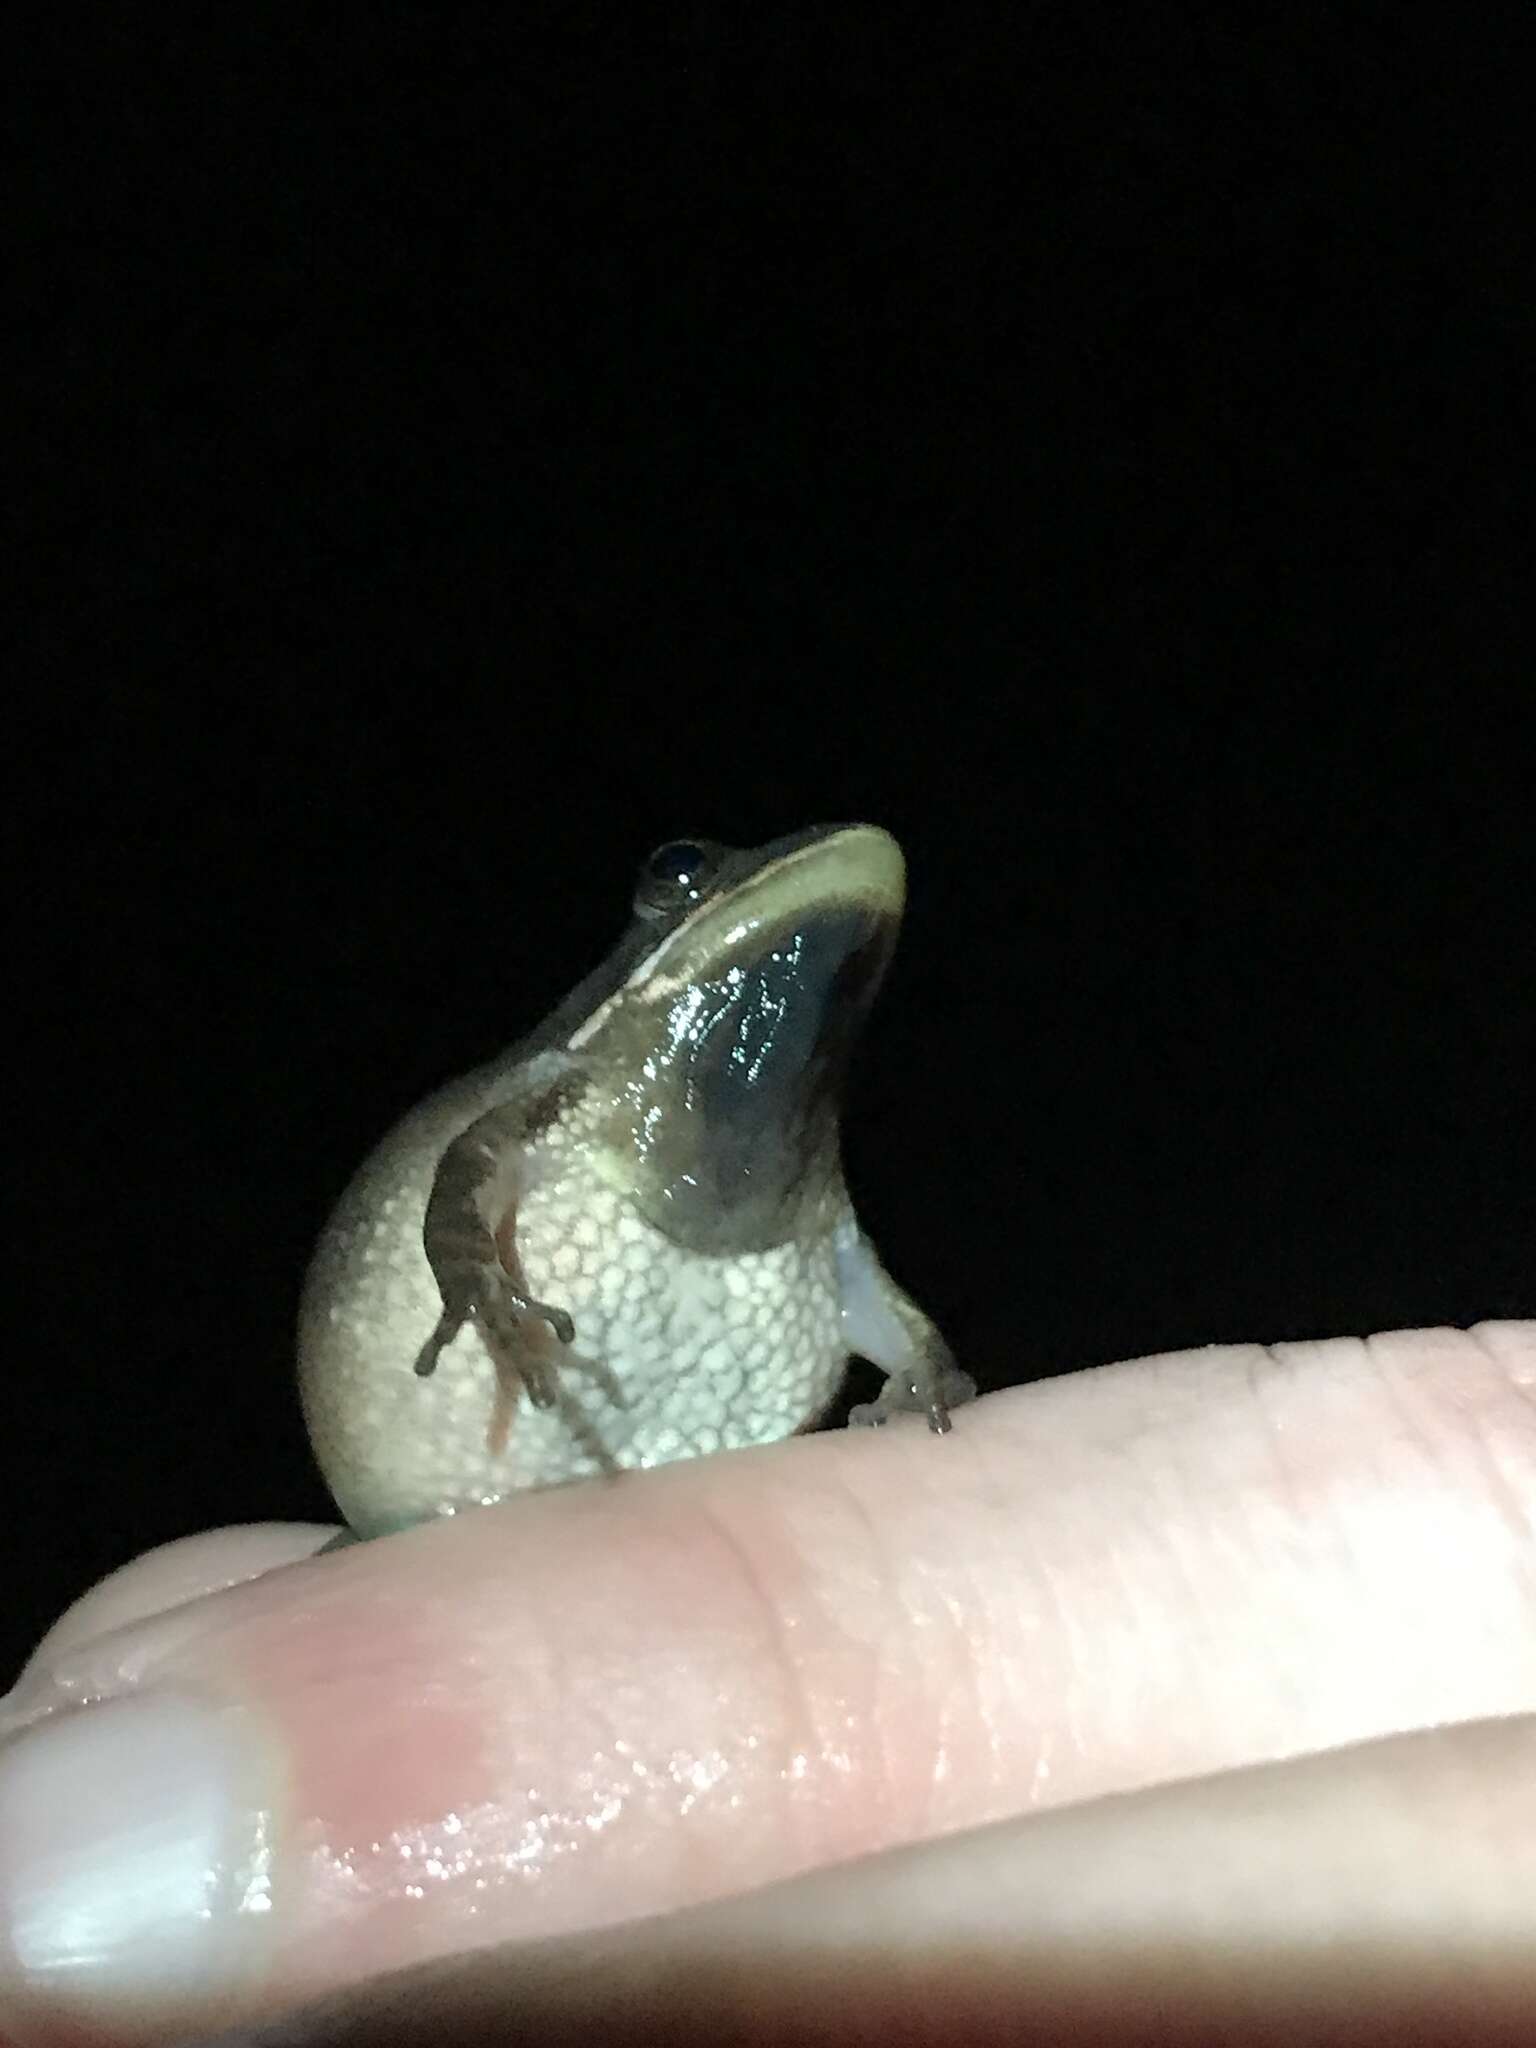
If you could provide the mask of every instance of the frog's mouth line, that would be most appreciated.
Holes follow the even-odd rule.
[[[878,828],[860,825],[817,834],[790,845],[780,857],[766,861],[755,875],[698,906],[659,941],[652,953],[635,967],[630,986],[660,997],[670,993],[669,978],[680,988],[692,980],[697,961],[739,943],[750,931],[832,912],[847,906],[863,906],[873,915],[899,920],[904,903],[905,873],[903,857],[894,839]]]
[[[892,936],[899,925],[905,899],[905,861],[898,843],[881,828],[863,824],[817,829],[775,843],[784,850],[763,849],[757,871],[724,886],[685,915],[633,964],[621,985],[583,1020],[568,1041],[568,1050],[578,1054],[610,1021],[615,1010],[638,1001],[655,1010],[694,986],[713,962],[744,949],[767,953],[772,940],[759,934],[783,929],[810,918],[858,908],[890,925]]]

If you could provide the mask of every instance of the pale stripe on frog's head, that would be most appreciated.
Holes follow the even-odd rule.
[[[576,1053],[606,1024],[614,1005],[640,994],[650,1003],[668,1000],[696,979],[701,963],[727,959],[765,925],[774,933],[790,929],[796,920],[833,905],[863,906],[875,921],[890,923],[893,940],[905,900],[905,862],[900,846],[890,834],[875,825],[816,827],[751,849],[707,846],[712,866],[696,901],[684,902],[653,947],[636,961],[620,986],[577,1027],[567,1044]]]

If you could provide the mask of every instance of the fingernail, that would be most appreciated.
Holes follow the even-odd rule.
[[[268,1915],[271,1841],[270,1764],[243,1710],[155,1692],[63,1713],[30,1728],[0,1749],[0,1921],[8,1954],[0,1949],[0,2012],[4,2012],[6,1982],[40,2010],[78,2013],[148,2002],[179,2013],[203,1991],[223,1990],[252,1967]]]

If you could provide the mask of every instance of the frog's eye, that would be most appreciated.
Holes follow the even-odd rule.
[[[695,841],[674,841],[657,848],[648,857],[644,866],[645,879],[654,885],[677,887],[691,883],[708,860],[706,849]]]
[[[707,885],[715,864],[717,850],[708,842],[689,840],[670,841],[655,849],[642,864],[636,887],[636,910],[653,912],[670,911],[697,899]]]

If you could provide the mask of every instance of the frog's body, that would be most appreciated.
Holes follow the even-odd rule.
[[[837,1121],[842,1068],[894,941],[904,887],[900,852],[884,832],[856,826],[803,834],[748,852],[692,845],[662,849],[643,874],[634,924],[616,954],[529,1039],[410,1113],[358,1173],[321,1240],[305,1292],[300,1331],[301,1386],[315,1451],[351,1527],[365,1535],[562,1480],[776,1439],[815,1423],[835,1396],[850,1352],[869,1356],[893,1376],[866,1421],[914,1405],[944,1428],[948,1406],[971,1392],[932,1325],[887,1276],[858,1227],[842,1180]]]

